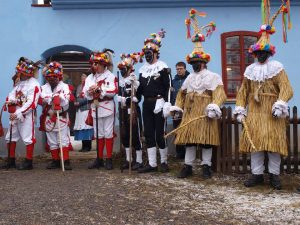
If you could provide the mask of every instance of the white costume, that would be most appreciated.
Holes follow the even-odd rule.
[[[98,113],[98,138],[113,138],[114,115],[115,113],[115,104],[113,98],[118,92],[117,83],[117,78],[110,71],[106,69],[102,74],[91,74],[86,78],[84,87],[83,88],[83,95],[89,100],[93,100],[93,96],[88,93],[89,88],[93,85],[97,85],[101,88],[101,92],[99,100]],[[93,120],[93,124],[96,125],[96,109],[94,104],[92,104],[91,107]],[[96,137],[96,126],[94,126],[94,132]]]
[[[49,107],[48,113],[46,117],[45,124],[47,139],[48,144],[50,148],[50,150],[54,150],[59,149],[59,138],[58,125],[56,115],[52,108],[52,100],[54,96],[59,95],[61,103],[62,110],[60,113],[60,127],[62,143],[62,147],[68,147],[70,142],[69,137],[69,128],[68,130],[69,123],[69,119],[67,115],[67,111],[69,107],[70,94],[69,86],[62,81],[61,80],[52,92],[49,82],[42,86],[42,90],[41,97],[43,100],[43,102],[47,104],[46,107]]]
[[[21,138],[26,145],[33,144],[36,142],[35,137],[34,126],[34,122],[35,118],[34,111],[36,108],[40,93],[40,86],[37,80],[33,76],[27,80],[23,81],[19,81],[10,93],[6,100],[9,102],[14,103],[17,105],[15,113],[17,117],[17,119],[13,121],[12,128],[12,142],[17,142]],[[8,131],[5,139],[8,144],[10,137],[10,130]]]

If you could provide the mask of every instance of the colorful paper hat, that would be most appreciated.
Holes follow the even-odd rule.
[[[134,64],[139,63],[137,62],[142,62],[142,59],[144,55],[144,52],[137,52],[139,53],[125,54],[121,54],[120,57],[122,61],[120,63],[119,61],[118,67],[120,70],[124,68],[126,68],[128,70],[134,71],[134,67],[133,69]]]
[[[145,39],[144,43],[143,52],[148,49],[153,50],[155,52],[159,52],[159,48],[161,47],[161,39],[165,37],[165,33],[166,33],[162,28],[158,33],[154,33],[150,34],[150,38]]]
[[[93,52],[90,57],[90,63],[93,64],[95,62],[97,62],[103,65],[108,66],[110,64],[110,60],[108,54],[101,52],[95,51],[97,52]]]
[[[54,62],[50,62],[46,67],[47,68],[43,70],[43,75],[46,77],[44,78],[56,77],[60,79],[58,80],[62,80],[63,76],[63,67],[59,62],[53,61]]]
[[[201,12],[196,11],[198,10],[192,9],[189,12],[189,18],[185,19],[185,23],[187,27],[187,38],[191,38],[191,41],[194,43],[194,50],[188,55],[186,57],[187,62],[190,64],[201,61],[207,63],[210,61],[210,55],[206,53],[205,52],[202,46],[202,42],[206,41],[205,40],[205,37],[211,36],[211,34],[215,31],[216,25],[214,22],[210,22],[210,23],[204,26],[200,27],[198,25],[198,21],[196,17],[197,15],[201,17],[205,17],[207,13]],[[194,30],[194,35],[191,37],[191,24]],[[204,29],[206,33],[206,35],[205,36],[202,32]]]
[[[36,74],[35,73],[39,67],[38,66],[39,63],[35,63],[31,60],[27,58],[21,56],[16,67],[16,73],[18,73],[23,74],[27,76],[32,77]]]
[[[273,55],[275,54],[275,46],[270,43],[270,35],[274,34],[275,32],[275,28],[273,24],[279,14],[282,13],[283,40],[285,44],[287,41],[287,29],[285,28],[291,29],[290,12],[290,1],[288,0],[282,0],[282,4],[281,5],[277,11],[272,17],[270,20],[270,1],[268,0],[262,0],[261,8],[262,14],[262,24],[259,32],[261,36],[257,43],[256,42],[253,46],[252,44],[249,49],[249,53],[253,53],[256,51],[265,51],[270,52],[272,56]],[[288,13],[288,26],[286,16]]]

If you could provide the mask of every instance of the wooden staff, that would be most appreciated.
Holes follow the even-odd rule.
[[[129,147],[129,174],[131,174],[132,155],[132,135],[133,131],[132,133],[133,127],[133,109],[134,105],[133,107],[134,101],[133,103],[134,91],[134,81],[131,81],[131,91],[130,112],[130,138],[129,142],[130,140]]]
[[[56,111],[57,119],[58,130],[59,136],[60,150],[60,154],[61,158],[60,156],[61,159],[62,171],[65,172],[64,163],[63,153],[62,144],[62,139],[61,135],[60,122],[59,112],[58,110]]]
[[[255,151],[256,149],[256,148],[251,138],[249,133],[249,129],[247,124],[245,120],[246,119],[242,119],[242,124],[243,124],[246,136],[251,145],[251,146]]]
[[[195,118],[189,121],[182,125],[181,125],[177,128],[170,132],[164,136],[166,138],[172,134],[176,133],[177,131],[183,128],[189,124],[195,121],[206,118],[206,115],[202,115],[200,116]]]

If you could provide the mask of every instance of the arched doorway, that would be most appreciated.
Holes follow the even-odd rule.
[[[47,63],[51,61],[57,61],[61,63],[64,69],[64,82],[74,87],[73,93],[76,97],[76,90],[81,81],[81,75],[84,73],[88,75],[90,67],[89,62],[89,58],[91,50],[81,46],[73,45],[64,45],[60,46],[54,47],[47,50],[41,55],[43,60]],[[69,110],[70,126],[71,136],[73,136],[73,129],[75,121],[76,108],[75,108],[73,103],[70,103]]]

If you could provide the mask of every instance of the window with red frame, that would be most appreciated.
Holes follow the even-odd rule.
[[[31,6],[36,7],[51,7],[51,0],[32,0],[32,2]]]
[[[259,32],[243,31],[236,31],[234,32],[229,32],[221,34],[221,42],[222,64],[222,75],[225,91],[227,95],[228,99],[235,99],[238,90],[241,85],[243,78],[244,71],[247,66],[254,62],[254,58],[248,52],[248,48],[258,40],[259,36]]]

